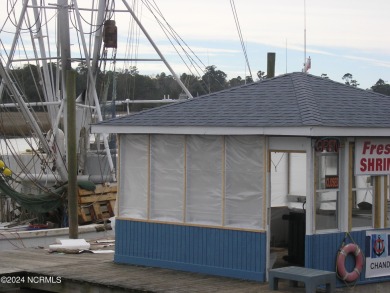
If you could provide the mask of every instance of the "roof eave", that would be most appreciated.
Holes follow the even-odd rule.
[[[352,137],[367,136],[377,136],[383,137],[390,136],[390,128],[380,127],[332,127],[310,126],[276,127],[221,127],[199,126],[137,126],[101,125],[97,124],[91,126],[91,133],[99,133],[132,134],[172,134],[207,135],[261,135],[284,136],[303,136],[307,137],[330,136],[348,136]]]

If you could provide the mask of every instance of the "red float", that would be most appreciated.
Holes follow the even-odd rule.
[[[337,259],[337,272],[339,277],[343,280],[347,282],[351,282],[356,281],[359,277],[363,267],[364,260],[362,252],[358,245],[351,243],[350,243],[341,248],[338,254]],[[355,266],[353,270],[354,271],[348,272],[346,269],[345,264],[345,260],[348,254],[350,254],[353,253],[355,257]]]

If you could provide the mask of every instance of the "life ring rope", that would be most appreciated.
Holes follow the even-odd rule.
[[[347,233],[340,248],[337,254],[336,267],[336,272],[338,277],[342,280],[347,283],[356,282],[359,278],[363,269],[364,261],[364,256],[362,251],[359,246],[355,243],[349,233]],[[354,269],[350,272],[346,269],[345,265],[346,259],[349,254],[352,254],[355,258],[355,265]],[[353,243],[345,244],[347,236],[351,238]]]

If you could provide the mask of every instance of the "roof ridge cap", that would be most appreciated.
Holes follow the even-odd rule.
[[[307,125],[322,125],[322,121],[321,116],[317,102],[310,83],[308,79],[308,75],[304,73],[297,75],[291,75],[292,85],[293,85],[294,91],[299,109],[300,116],[302,124]]]

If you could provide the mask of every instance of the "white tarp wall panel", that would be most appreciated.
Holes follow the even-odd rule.
[[[264,204],[264,137],[260,136],[164,135],[129,135],[121,135],[120,142],[120,175],[119,216],[139,219],[200,224],[241,228],[262,229]]]
[[[142,219],[148,218],[147,217],[148,177],[149,137],[148,135],[122,135],[120,143],[120,179],[119,212],[119,217],[128,217]]]
[[[191,135],[187,137],[187,180],[186,201],[187,205],[186,210],[186,222],[193,223],[198,223],[216,225],[222,225],[222,169],[223,141],[223,136],[207,136]]]
[[[184,192],[184,146],[185,138],[181,135],[151,135],[151,178],[150,187],[151,191],[150,208],[150,218],[155,220],[179,222],[183,222]]]
[[[226,161],[225,182],[226,186],[225,191],[225,225],[235,227],[260,229],[262,224],[264,173],[264,139],[259,136],[226,136]]]

